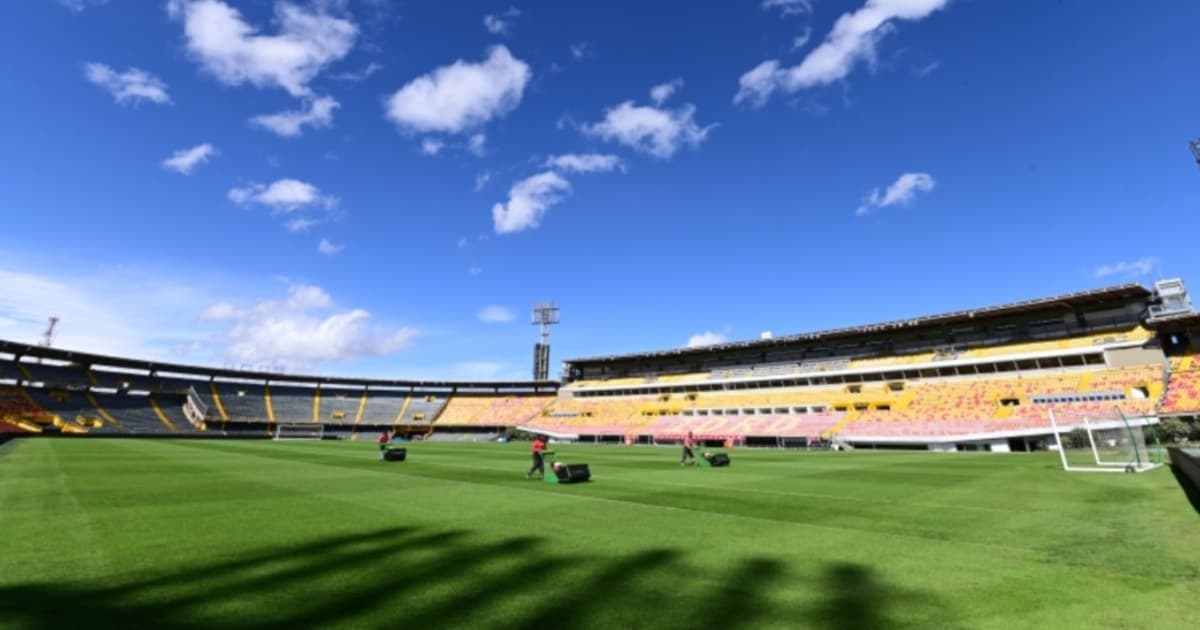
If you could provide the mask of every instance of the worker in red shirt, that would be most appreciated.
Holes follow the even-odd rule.
[[[693,448],[695,444],[693,433],[689,431],[683,441],[683,446],[680,464],[681,466],[685,466],[690,461],[690,463],[695,464],[695,457],[693,452]]]
[[[540,476],[544,476],[544,463],[542,454],[546,448],[546,443],[543,437],[539,435],[535,437],[531,446],[532,462],[532,468],[525,474],[526,479],[530,479],[534,472],[538,472]]]
[[[377,440],[379,445],[379,450],[380,454],[379,456],[380,460],[384,460],[384,454],[386,450],[391,438],[386,430],[383,430],[380,434]]]

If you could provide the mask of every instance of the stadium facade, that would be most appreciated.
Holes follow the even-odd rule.
[[[1169,279],[1151,288],[1130,284],[975,309],[862,326],[702,347],[566,360],[561,381],[492,382],[409,381],[297,375],[212,368],[136,360],[0,340],[0,431],[112,435],[266,436],[279,434],[280,427],[319,427],[324,436],[350,438],[383,430],[432,439],[486,439],[517,428],[568,439],[629,444],[674,440],[690,430],[703,439],[743,445],[807,445],[815,442],[951,450],[1009,450],[1035,448],[1049,433],[1051,413],[1063,427],[1120,419],[1149,425],[1166,415],[1200,415],[1200,320],[1181,281]]]

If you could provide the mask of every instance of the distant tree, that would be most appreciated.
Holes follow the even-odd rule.
[[[1070,448],[1086,448],[1089,444],[1088,439],[1088,435],[1085,429],[1081,428],[1076,428],[1061,437],[1065,447]]]
[[[1178,418],[1169,417],[1161,420],[1159,424],[1158,429],[1165,441],[1172,442],[1179,442],[1188,437],[1193,428],[1186,422]]]

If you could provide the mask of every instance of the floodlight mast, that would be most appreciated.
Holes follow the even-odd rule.
[[[52,346],[56,327],[60,319],[58,316],[50,316],[48,320],[48,326],[43,333],[42,338],[39,344],[40,346],[48,348]]]
[[[540,340],[535,346],[534,352],[533,373],[534,380],[543,381],[548,380],[549,368],[549,347],[550,326],[560,323],[559,308],[552,302],[539,302],[533,306],[531,324],[540,327]]]

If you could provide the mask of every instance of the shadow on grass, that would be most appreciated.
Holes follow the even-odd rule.
[[[346,626],[440,628],[481,627],[523,629],[549,625],[557,629],[592,627],[678,628],[683,627],[746,628],[762,625],[861,628],[897,626],[892,612],[928,601],[884,584],[866,567],[848,564],[831,567],[814,582],[794,583],[781,561],[750,557],[701,580],[680,550],[652,549],[620,554],[550,553],[545,540],[535,536],[486,536],[464,531],[425,531],[401,526],[271,548],[232,560],[166,569],[124,580],[118,578],[91,583],[33,583],[0,588],[0,625],[35,630],[67,628],[118,628],[147,627],[180,630],[225,626],[263,630]],[[795,592],[820,601],[812,611],[787,603]]]
[[[808,615],[815,626],[840,630],[859,630],[867,628],[939,627],[956,627],[949,611],[931,595],[890,585],[881,580],[870,567],[858,564],[842,563],[828,567],[822,580],[825,587],[823,601]]]
[[[1193,481],[1181,470],[1179,466],[1172,464],[1170,467],[1174,476],[1194,510],[1200,515],[1200,490]]]

